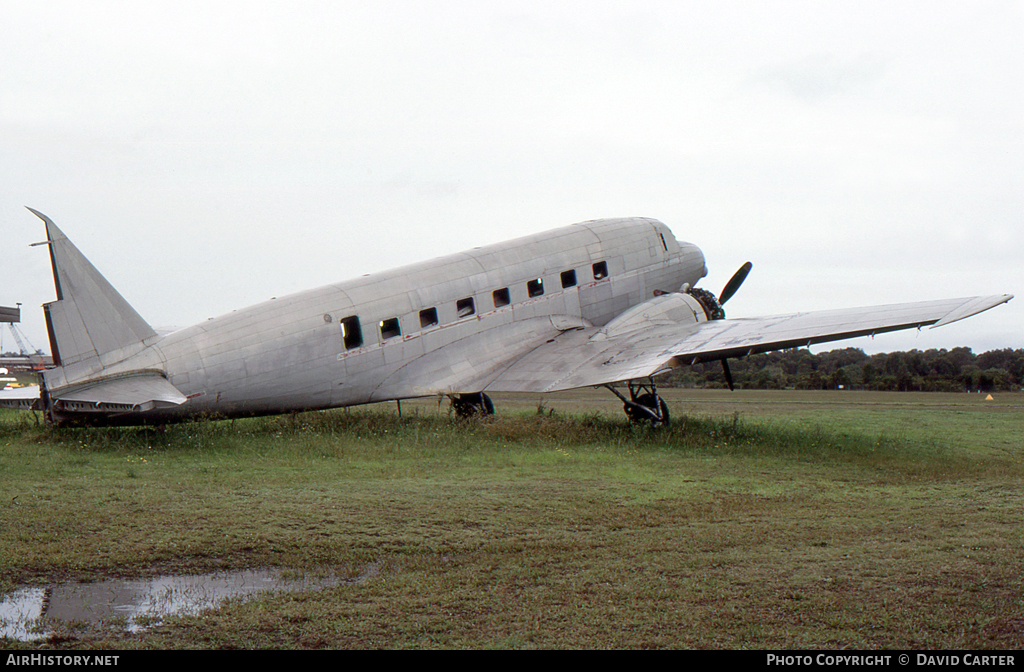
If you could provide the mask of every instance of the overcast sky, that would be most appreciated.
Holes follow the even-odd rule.
[[[185,326],[268,298],[587,219],[618,216],[654,216],[703,249],[710,272],[702,285],[717,293],[740,264],[751,259],[755,270],[727,307],[730,317],[1024,291],[1024,3],[1018,2],[483,2],[60,2],[0,0],[0,305],[23,302],[23,331],[37,347],[48,349],[40,304],[55,298],[46,248],[27,246],[45,237],[42,223],[22,206],[46,212],[153,327]],[[1024,347],[1023,295],[1010,304],[945,328],[842,342],[872,352],[902,349]]]

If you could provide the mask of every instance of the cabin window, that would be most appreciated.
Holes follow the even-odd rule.
[[[426,328],[434,326],[438,324],[438,317],[436,307],[432,307],[420,311],[419,314],[420,324],[421,328]]]
[[[563,288],[567,288],[572,287],[577,285],[575,270],[568,270],[561,273],[561,284]]]
[[[536,297],[544,294],[543,281],[540,277],[533,280],[527,281],[528,297]]]
[[[340,320],[341,331],[344,344],[346,349],[352,349],[360,347],[363,343],[363,339],[358,317],[356,316],[350,316]]]
[[[608,275],[607,265],[605,261],[601,261],[593,264],[593,275],[595,280],[600,280],[606,278]]]
[[[510,304],[510,296],[509,289],[506,287],[493,291],[493,302],[496,309]]]
[[[394,317],[381,321],[379,325],[382,340],[385,340],[396,337],[401,335],[401,332],[398,318]]]
[[[464,318],[475,314],[475,305],[472,297],[468,297],[457,301],[456,305],[458,318]]]

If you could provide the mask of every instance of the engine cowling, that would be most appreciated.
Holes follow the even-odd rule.
[[[655,297],[624,312],[609,322],[593,336],[591,340],[598,340],[652,327],[685,324],[692,324],[709,320],[707,314],[701,303],[691,295],[680,293],[667,293]]]
[[[689,294],[700,304],[708,320],[717,320],[725,318],[725,312],[718,298],[710,291],[694,287],[689,290]]]

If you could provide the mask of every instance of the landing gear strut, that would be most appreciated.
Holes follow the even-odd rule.
[[[489,397],[483,393],[472,393],[470,394],[462,394],[450,396],[451,405],[455,413],[458,418],[467,418],[481,415],[485,416],[494,414],[494,407]]]
[[[604,386],[623,401],[625,414],[633,424],[648,423],[653,427],[667,426],[670,421],[669,412],[667,404],[657,393],[656,385],[651,378],[647,384],[632,381],[628,381],[629,400],[611,385]]]

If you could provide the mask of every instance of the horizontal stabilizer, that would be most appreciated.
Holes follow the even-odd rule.
[[[23,410],[32,410],[34,406],[40,397],[40,389],[39,385],[27,385],[20,387],[13,387],[9,386],[0,388],[0,408],[7,408]]]
[[[123,375],[91,381],[65,389],[51,391],[50,395],[56,406],[67,410],[82,411],[90,410],[107,411],[115,410],[132,411],[143,411],[180,405],[186,402],[187,398],[157,371],[140,371]]]

